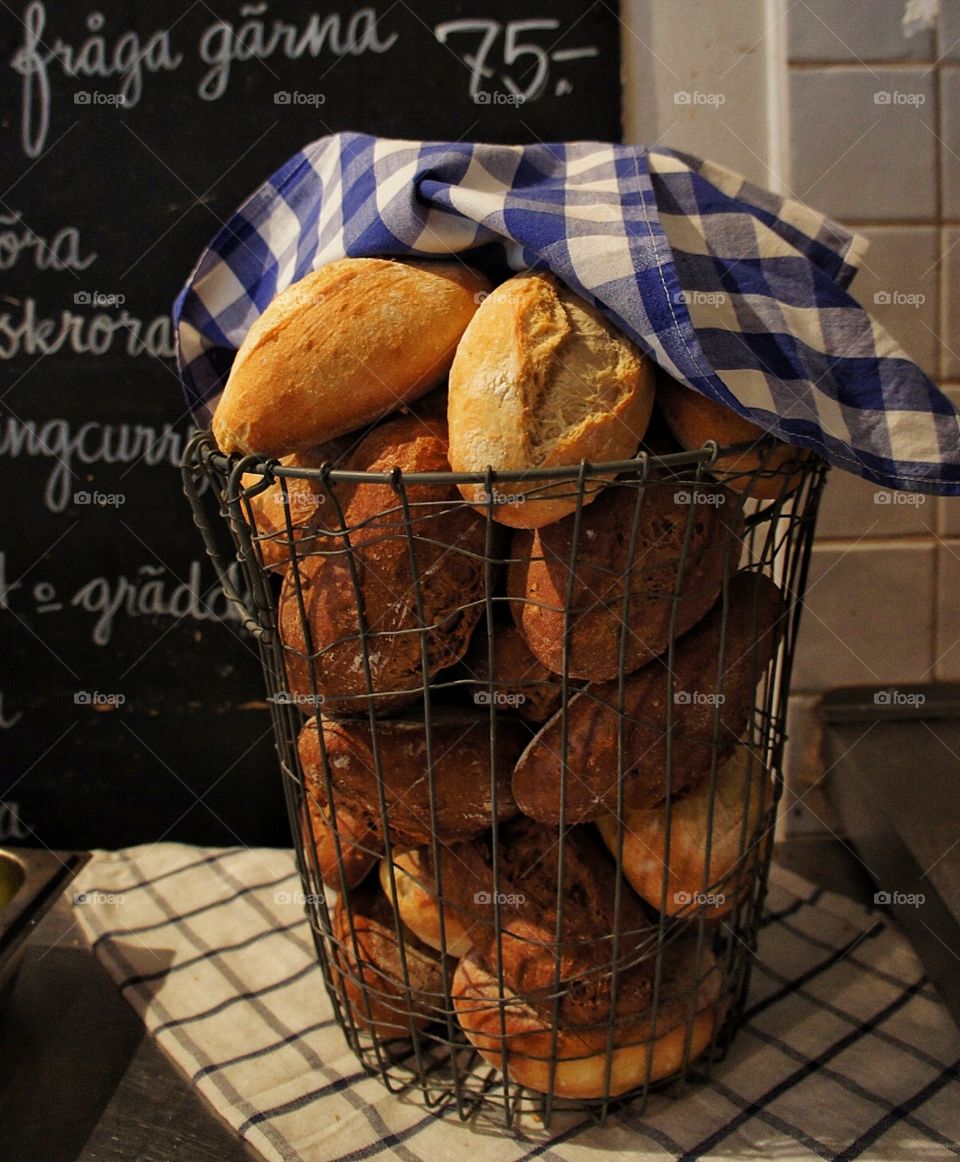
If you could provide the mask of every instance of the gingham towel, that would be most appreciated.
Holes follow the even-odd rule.
[[[764,191],[722,167],[662,148],[584,142],[519,146],[401,141],[341,132],[307,146],[259,188],[213,239],[175,305],[181,374],[189,406],[202,427],[208,423],[240,341],[276,293],[320,265],[345,256],[435,256],[461,252],[465,261],[551,270],[571,288],[593,302],[673,376],[761,425],[788,443],[813,449],[834,464],[885,486],[944,494],[960,494],[960,420],[948,400],[846,291],[865,248],[864,241],[803,204]]]
[[[688,1087],[679,1097],[653,1094],[643,1114],[623,1108],[601,1129],[581,1115],[564,1114],[548,1132],[530,1123],[520,1138],[504,1136],[494,1115],[463,1125],[452,1107],[428,1111],[412,1096],[397,1098],[360,1070],[332,1017],[302,909],[291,852],[268,849],[207,849],[160,843],[96,856],[74,884],[75,914],[101,961],[167,1053],[228,1122],[268,1159],[348,1160],[395,1156],[410,1162],[481,1158],[495,1162],[540,1157],[553,1160],[606,1159],[725,1158],[943,1159],[960,1153],[960,1037],[906,942],[881,916],[775,868],[744,1027],[710,1083]]]

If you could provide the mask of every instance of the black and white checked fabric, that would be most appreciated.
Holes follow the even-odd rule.
[[[395,140],[338,132],[307,145],[249,197],[212,240],[174,306],[180,370],[187,401],[198,423],[207,426],[242,338],[277,293],[325,263],[348,256],[450,257],[477,262],[479,250],[496,251],[511,268],[548,269],[605,313],[670,374],[792,444],[812,449],[837,466],[888,487],[960,495],[960,418],[950,402],[847,290],[867,243],[808,206],[755,186],[721,166],[663,148],[584,142],[519,146]]]
[[[775,867],[744,1026],[709,1084],[688,1087],[680,1096],[653,1095],[643,1114],[621,1109],[602,1129],[578,1115],[561,1115],[548,1133],[530,1123],[519,1138],[505,1137],[494,1118],[461,1125],[454,1108],[427,1111],[412,1098],[399,1099],[361,1071],[334,1022],[303,911],[291,852],[269,849],[204,849],[167,843],[97,854],[73,886],[76,916],[102,963],[167,1053],[233,1127],[268,1159],[311,1162],[396,1157],[408,1162],[435,1162],[477,1156],[495,1162],[541,1157],[554,1162],[623,1157],[638,1162],[655,1159],[940,1159],[960,1156],[960,1035],[925,978],[907,942],[881,917]]]

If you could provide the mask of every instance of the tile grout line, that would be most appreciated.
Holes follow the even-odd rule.
[[[842,548],[850,549],[852,545],[856,549],[880,549],[893,550],[898,549],[937,548],[939,538],[935,534],[894,532],[887,535],[876,534],[857,537],[853,535],[840,535],[817,537],[813,551],[824,550],[837,551]]]
[[[792,137],[790,123],[790,73],[788,61],[785,0],[765,0],[764,9],[766,39],[765,58],[767,152],[769,168],[776,183],[776,192],[783,194],[790,192],[792,178]]]
[[[948,220],[939,219],[934,216],[913,218],[866,218],[858,219],[854,216],[844,215],[843,224],[848,228],[853,230],[887,228],[896,229],[936,229],[942,224],[960,226],[960,219]]]
[[[889,69],[903,71],[914,71],[921,68],[930,69],[939,63],[930,57],[926,58],[866,60],[862,61],[855,59],[838,60],[788,59],[789,68],[804,71],[814,71],[819,70],[837,72],[845,70],[870,71],[881,69]],[[956,68],[960,67],[960,61],[944,62],[949,67]]]
[[[943,169],[944,147],[944,120],[942,42],[942,13],[938,13],[934,23],[933,37],[934,53],[932,94],[933,92],[934,118],[937,135],[934,171],[935,207],[937,221],[938,257],[939,270],[936,282],[938,296],[937,315],[940,321],[939,331],[940,355],[938,362],[939,380],[942,385],[945,378],[948,345],[942,341],[946,331],[946,311],[947,297],[946,276],[947,264],[944,260],[946,245],[946,230],[944,226],[944,176]],[[942,554],[943,550],[938,538],[934,543],[934,555],[932,575],[932,604],[930,634],[930,662],[935,666],[934,681],[938,676],[940,621],[940,579]],[[943,517],[943,506],[938,496],[935,501],[937,507],[935,525],[939,535]]]

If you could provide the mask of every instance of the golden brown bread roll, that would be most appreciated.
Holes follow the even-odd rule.
[[[714,956],[705,945],[698,958],[695,938],[664,946],[662,974],[654,1008],[654,959],[619,973],[615,1008],[612,1004],[610,974],[595,973],[562,989],[556,1032],[556,1069],[551,1071],[550,1061],[554,1046],[554,1001],[525,997],[505,987],[501,996],[495,969],[476,949],[459,962],[451,988],[458,1019],[471,1043],[491,1066],[503,1070],[505,1056],[511,1082],[560,1097],[586,1099],[617,1095],[678,1072],[686,1055],[691,1062],[706,1049],[722,1014],[720,1001],[721,975]],[[608,1025],[614,1023],[608,1088]]]
[[[489,727],[486,716],[434,709],[431,723],[435,824],[439,839],[453,841],[475,835],[493,823]],[[402,850],[430,842],[433,831],[430,808],[430,773],[424,720],[378,720],[376,738],[391,840]],[[378,836],[383,835],[373,737],[368,719],[319,720],[337,808],[365,817]],[[500,723],[493,773],[497,791],[497,820],[506,819],[517,812],[510,788],[512,766],[529,736],[529,728],[517,720]],[[307,787],[322,806],[326,803],[323,759],[317,722],[311,718],[301,731],[298,744],[301,766]]]
[[[532,653],[553,672],[562,675],[566,608],[570,613],[568,676],[600,682],[617,676],[621,669],[621,637],[626,624],[622,670],[628,674],[663,652],[671,639],[686,632],[707,613],[719,593],[724,574],[735,569],[739,561],[742,519],[735,495],[718,486],[681,483],[656,475],[645,486],[638,514],[638,484],[614,483],[580,516],[578,537],[575,513],[538,531],[519,530],[513,537],[507,583],[513,615]]]
[[[659,910],[666,873],[665,915],[701,915],[714,920],[732,911],[748,887],[756,860],[762,856],[764,843],[756,832],[773,799],[772,775],[744,743],[717,770],[711,810],[710,778],[686,795],[670,802],[670,844],[667,856],[665,808],[662,804],[625,812],[621,869],[636,892]],[[618,831],[616,816],[603,816],[595,822],[611,854],[617,855]]]
[[[291,550],[295,545],[298,556],[303,556],[320,547],[324,542],[318,531],[322,526],[333,485],[316,480],[293,477],[285,479],[286,491],[279,480],[248,499],[252,525],[251,532],[265,566],[282,572],[290,564]],[[279,461],[284,467],[318,469],[325,464],[336,465],[349,446],[348,440],[333,440],[314,449],[284,457]],[[247,473],[242,476],[242,487],[251,488],[262,482],[259,475]],[[331,511],[325,517],[336,521]],[[288,513],[292,536],[286,522]]]
[[[383,844],[369,814],[349,810],[343,805],[337,804],[335,828],[330,811],[322,804],[326,796],[318,795],[309,781],[304,798],[306,814],[302,821],[302,836],[308,866],[313,866],[313,852],[316,859],[316,867],[324,884],[338,891],[359,885],[378,861],[383,851]]]
[[[697,450],[711,439],[721,446],[751,443],[766,439],[768,432],[731,410],[703,396],[659,371],[657,376],[656,397],[659,408],[673,434],[685,450]],[[796,488],[802,480],[802,472],[798,470],[811,453],[806,450],[778,442],[775,447],[766,447],[718,457],[710,471],[712,475],[732,489],[759,499],[774,499]]]
[[[400,924],[398,940],[396,917],[389,902],[376,885],[365,885],[351,891],[348,906],[342,897],[338,899],[331,920],[332,937],[331,978],[347,1016],[358,1028],[371,1031],[381,1040],[406,1037],[444,1014],[442,958]],[[410,990],[404,986],[404,963]]]
[[[724,653],[719,654],[725,604],[722,597],[707,616],[676,643],[672,661],[674,678],[671,730],[672,793],[679,794],[700,782],[710,770],[714,746],[715,720],[719,714],[718,762],[727,758],[743,734],[753,705],[756,685],[777,650],[782,603],[780,591],[765,575],[745,570],[729,579]],[[579,823],[617,812],[617,756],[622,724],[618,708],[618,681],[590,685],[571,699],[567,708],[567,764],[564,772],[562,739],[563,715],[559,711],[541,730],[518,760],[512,788],[519,808],[528,815],[545,823]],[[626,678],[623,690],[623,809],[631,810],[663,801],[666,791],[668,746],[667,709],[670,687],[666,658],[657,659]],[[566,777],[565,811],[561,811],[562,778]]]
[[[485,521],[463,502],[453,485],[416,484],[406,487],[424,623],[419,622],[416,584],[401,497],[389,484],[362,483],[347,493],[341,526],[333,502],[325,505],[324,519],[329,529],[346,528],[350,536],[333,536],[322,552],[300,563],[298,573],[303,600],[302,610],[292,573],[288,570],[280,599],[279,630],[284,645],[288,687],[298,697],[312,697],[311,667],[325,714],[364,713],[370,700],[376,713],[388,713],[420,699],[425,676],[422,671],[421,636],[426,640],[428,677],[458,661],[466,651],[472,631],[483,609]],[[345,464],[349,470],[423,472],[448,471],[446,430],[444,422],[402,415],[388,421],[366,436]],[[366,627],[371,696],[363,661],[361,608]]]
[[[462,337],[449,374],[450,463],[455,472],[510,471],[577,465],[584,459],[593,463],[629,458],[635,453],[649,421],[653,400],[653,374],[650,362],[595,309],[547,273],[524,273],[505,281],[486,298]],[[529,479],[499,484],[492,508],[493,519],[513,527],[538,528],[575,510],[576,480],[548,485]],[[461,485],[462,494],[473,503],[484,504],[485,485]],[[600,484],[593,481],[583,501],[589,504]]]
[[[375,258],[345,258],[318,269],[281,292],[252,326],[239,349],[213,420],[213,432],[221,451],[279,457],[310,448],[376,420],[431,389],[446,376],[458,341],[489,284],[481,275],[458,262],[404,262]]]
[[[393,855],[394,877],[391,885],[390,864],[386,859],[380,860],[379,877],[382,889],[406,926],[424,943],[438,951],[443,951],[445,938],[447,955],[458,957],[466,954],[472,946],[472,940],[457,911],[444,901],[442,932],[440,909],[435,892],[435,882],[432,874],[428,875],[424,865],[423,848]]]

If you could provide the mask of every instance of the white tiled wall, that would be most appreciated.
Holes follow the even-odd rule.
[[[928,60],[933,49],[933,36],[929,30],[910,37],[903,36],[901,21],[905,8],[904,0],[801,0],[789,7],[787,15],[788,27],[788,53],[791,61],[846,62],[870,63],[879,61]]]
[[[861,227],[858,231],[869,240],[870,247],[853,288],[855,295],[911,355],[930,376],[937,378],[940,372],[939,305],[940,255],[940,232],[934,225],[878,225]]]
[[[922,367],[960,403],[960,0],[943,0],[938,27],[907,37],[902,28],[905,0],[624,0],[626,124],[631,141],[659,141],[724,163],[763,184],[792,193],[867,236],[871,244],[852,291]],[[803,797],[822,775],[813,713],[820,690],[843,684],[960,680],[960,501],[887,493],[841,471],[833,471],[825,496],[794,676],[787,775],[802,801],[788,814],[795,830],[822,826],[827,809],[818,792]],[[709,102],[676,104],[673,94],[686,91],[717,95]]]
[[[933,125],[935,118],[934,77],[922,68],[897,69],[859,64],[848,67],[801,66],[789,69],[790,139],[793,190],[798,197],[844,221],[896,219],[926,221],[934,218],[937,199],[935,168],[936,144]]]
[[[789,136],[796,191],[867,236],[871,245],[853,291],[928,373],[946,385],[960,374],[960,338],[952,305],[960,286],[960,146],[960,3],[945,0],[940,27],[911,37],[903,35],[903,2],[848,3],[844,0],[800,0],[790,6],[788,20]],[[958,577],[948,536],[960,531],[960,502],[886,493],[836,471],[828,487],[797,664],[795,689],[810,691],[847,682],[907,682],[960,676],[960,648],[950,649],[960,630],[950,580]]]
[[[649,144],[660,143],[679,150],[718,160],[757,182],[771,185],[771,164],[766,93],[770,39],[766,36],[765,0],[621,0],[621,12],[624,61],[625,140]]]

